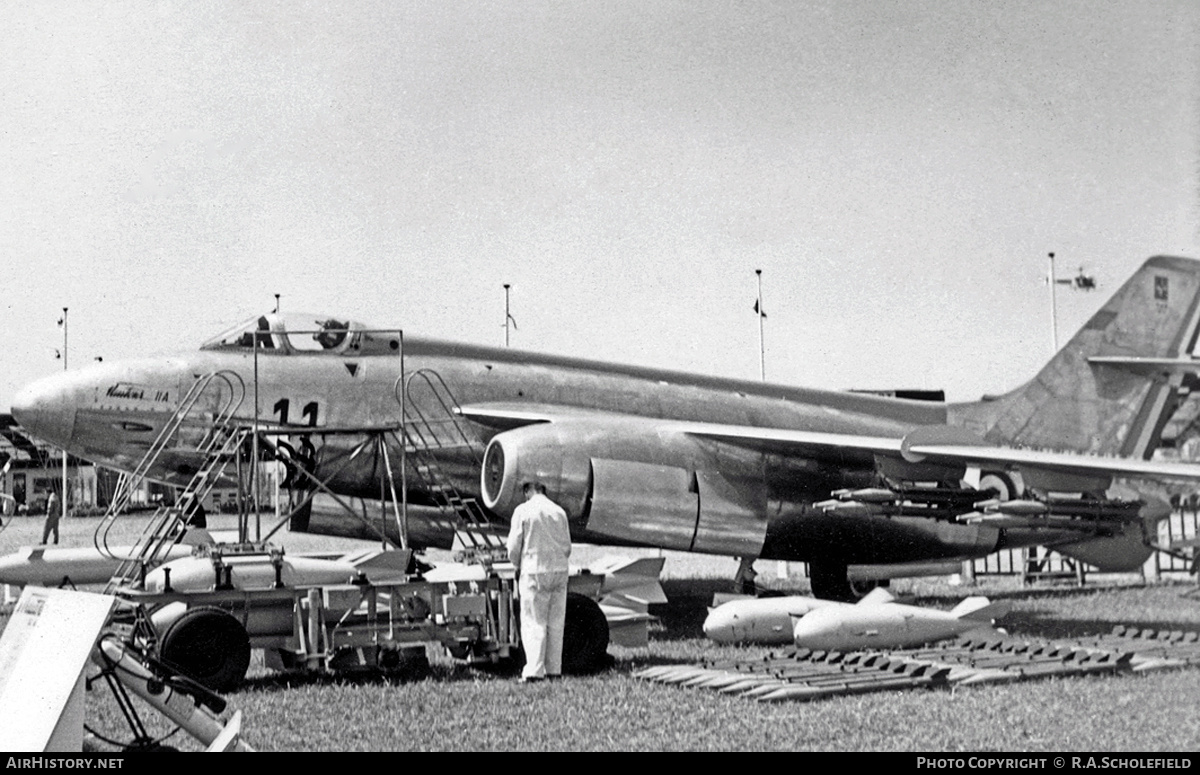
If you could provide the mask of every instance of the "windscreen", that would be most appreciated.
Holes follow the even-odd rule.
[[[348,355],[394,354],[399,351],[400,330],[373,329],[349,318],[301,312],[263,314],[246,321],[223,332],[204,343],[201,349],[252,349],[257,341],[261,352],[279,354],[315,354],[324,353]]]

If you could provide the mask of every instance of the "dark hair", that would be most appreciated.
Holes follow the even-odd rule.
[[[522,487],[522,492],[527,496],[531,491],[543,494],[547,492],[545,486],[539,482],[531,480],[523,482]]]

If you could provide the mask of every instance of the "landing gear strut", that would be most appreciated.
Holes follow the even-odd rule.
[[[734,578],[734,591],[739,594],[756,595],[757,589],[755,581],[757,574],[753,567],[755,557],[741,557],[739,560],[739,566]]]

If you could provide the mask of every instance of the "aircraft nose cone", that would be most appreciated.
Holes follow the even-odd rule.
[[[36,381],[19,391],[13,400],[11,410],[14,417],[21,426],[33,436],[59,447],[67,447],[70,443],[74,428],[76,407],[68,381],[61,374]]]

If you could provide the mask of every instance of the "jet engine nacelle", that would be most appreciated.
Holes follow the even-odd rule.
[[[595,441],[579,431],[565,433],[561,424],[537,424],[501,433],[490,441],[485,451],[481,472],[481,493],[485,506],[506,519],[510,518],[514,508],[523,501],[522,486],[526,481],[538,481],[547,488],[547,494],[566,511],[571,522],[577,522],[584,517],[590,485],[588,457],[583,448]]]
[[[577,540],[644,545],[687,551],[756,556],[765,538],[767,492],[761,456],[743,450],[706,445],[688,434],[646,428],[645,423],[593,422],[580,420],[525,426],[493,437],[484,454],[481,487],[484,505],[507,520],[523,499],[522,484],[535,480],[545,485],[548,495],[566,510]]]

